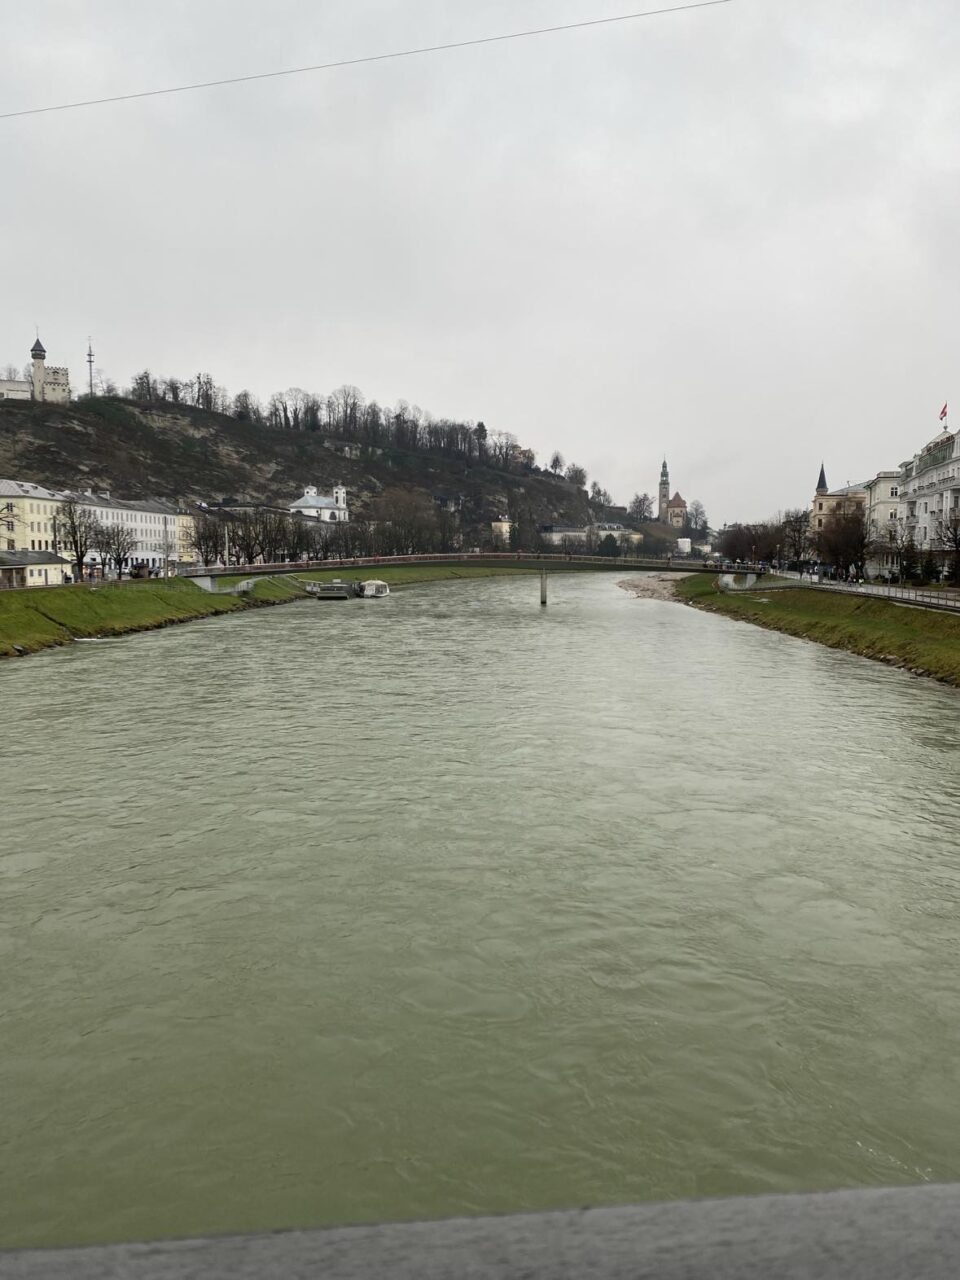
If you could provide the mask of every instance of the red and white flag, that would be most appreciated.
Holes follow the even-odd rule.
[[[940,413],[939,417],[941,421],[945,420],[947,416],[948,407],[946,403],[945,403]]]

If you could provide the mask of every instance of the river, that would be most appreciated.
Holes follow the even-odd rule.
[[[0,869],[0,1244],[59,1244],[715,1195],[960,1179],[960,780],[957,693],[866,660],[619,590],[610,575],[553,577],[550,607],[542,611],[535,577],[404,588],[385,601],[294,605],[58,651],[0,665],[5,790]]]

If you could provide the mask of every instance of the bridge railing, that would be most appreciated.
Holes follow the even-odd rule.
[[[960,613],[960,590],[948,588],[913,588],[900,585],[873,583],[848,583],[819,579],[814,580],[793,573],[789,576],[800,586],[804,588],[892,600],[918,607]]]

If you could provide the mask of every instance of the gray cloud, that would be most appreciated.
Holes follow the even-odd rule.
[[[702,498],[713,521],[757,517],[807,500],[822,456],[833,484],[896,464],[936,430],[940,403],[957,391],[953,307],[958,281],[960,14],[953,3],[739,0],[726,7],[500,46],[0,123],[5,175],[0,211],[3,259],[0,363],[24,358],[37,321],[52,360],[67,362],[79,382],[88,331],[104,369],[121,382],[147,363],[158,373],[207,369],[232,390],[355,384],[384,403],[402,396],[438,413],[483,419],[547,453],[558,446],[621,498],[655,486],[662,452],[683,495]],[[5,63],[0,110],[133,90],[617,13],[611,0],[490,0],[482,6],[427,0],[353,0],[352,4],[187,0],[158,6],[37,0],[16,32],[17,59]]]

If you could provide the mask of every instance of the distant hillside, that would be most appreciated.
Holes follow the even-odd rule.
[[[403,489],[433,497],[461,498],[464,531],[481,530],[502,513],[534,523],[583,524],[592,518],[585,491],[560,477],[530,466],[528,454],[511,470],[490,460],[430,449],[406,450],[389,441],[381,448],[351,441],[338,442],[317,431],[285,429],[181,404],[103,398],[62,406],[9,402],[0,405],[0,476],[25,479],[53,487],[109,492],[124,498],[151,496],[183,501],[219,502],[224,499],[288,504],[312,484],[327,492],[338,481],[348,488],[352,508],[360,515],[384,490]]]

